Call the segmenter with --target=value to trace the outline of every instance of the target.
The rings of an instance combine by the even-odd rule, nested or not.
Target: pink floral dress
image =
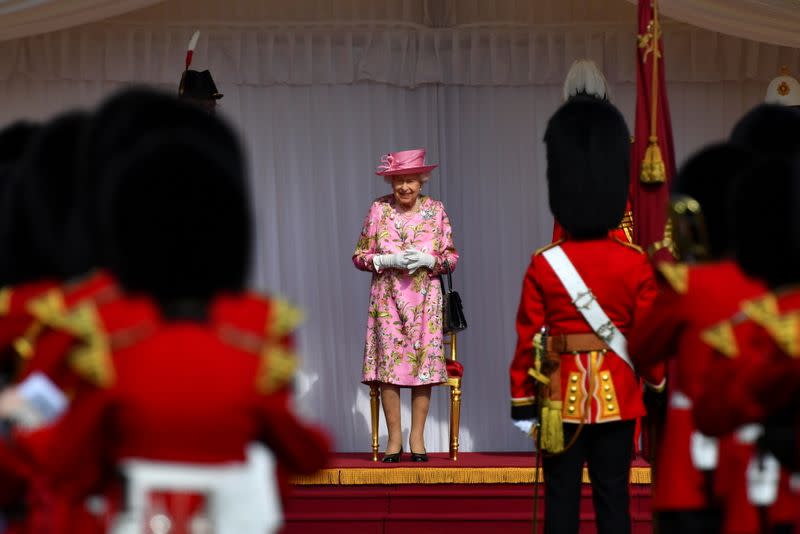
[[[442,290],[438,275],[445,271],[445,261],[454,270],[458,257],[452,239],[450,223],[442,203],[420,194],[416,209],[404,214],[396,211],[394,195],[387,195],[374,201],[366,217],[353,257],[353,262],[358,269],[373,272],[370,294],[362,382],[366,383],[379,382],[405,386],[431,385],[446,382],[447,378],[442,341]],[[434,269],[421,268],[411,275],[405,270],[387,269],[377,272],[372,261],[375,255],[396,253],[413,248],[432,255],[435,259]]]

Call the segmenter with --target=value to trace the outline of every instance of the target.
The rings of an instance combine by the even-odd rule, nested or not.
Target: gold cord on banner
[[[659,21],[657,0],[652,0],[653,17],[648,24],[646,34],[638,36],[638,46],[645,50],[641,61],[646,62],[648,54],[652,53],[651,97],[650,122],[650,133],[647,147],[641,166],[640,180],[644,183],[658,184],[666,182],[666,172],[660,148],[658,144],[657,129],[658,69],[658,59],[662,56],[658,45],[661,34],[661,30]]]

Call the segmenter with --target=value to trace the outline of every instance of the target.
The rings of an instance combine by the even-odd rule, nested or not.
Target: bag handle
[[[447,275],[447,293],[452,293],[452,278],[451,274],[452,272],[449,265],[449,263],[446,259],[444,262],[445,272]],[[440,274],[440,281],[444,287],[443,277]]]

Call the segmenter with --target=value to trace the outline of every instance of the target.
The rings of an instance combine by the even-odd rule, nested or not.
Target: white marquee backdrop
[[[427,147],[430,160],[440,164],[426,190],[444,202],[453,224],[455,241],[463,257],[453,279],[462,296],[471,327],[460,336],[460,356],[466,367],[462,416],[462,450],[521,450],[529,444],[508,422],[507,368],[515,342],[513,325],[522,275],[533,250],[547,241],[552,224],[546,201],[542,136],[546,120],[559,103],[561,75],[573,57],[584,54],[597,59],[611,72],[612,96],[630,122],[633,114],[635,89],[629,74],[633,53],[630,28],[606,30],[594,39],[585,27],[564,25],[533,33],[524,55],[508,54],[509,30],[497,27],[483,39],[470,31],[449,37],[424,29],[400,36],[371,28],[371,53],[363,56],[360,45],[344,54],[328,54],[326,62],[313,54],[315,46],[295,55],[270,54],[269,42],[287,42],[285,31],[232,26],[212,31],[210,64],[224,96],[220,112],[238,127],[249,153],[250,174],[257,217],[255,287],[281,293],[304,308],[308,317],[299,338],[304,368],[298,382],[298,404],[306,414],[328,426],[340,451],[369,450],[369,390],[359,382],[369,277],[353,268],[350,257],[369,202],[389,189],[372,171],[382,153],[395,149]],[[191,30],[179,20],[158,20],[152,13],[168,15],[177,3],[185,16],[187,3],[167,2],[151,9],[150,21],[140,13],[116,21],[0,44],[14,56],[0,54],[0,125],[20,117],[46,118],[70,106],[89,106],[125,83],[139,79],[171,91],[177,83],[183,39]],[[795,59],[798,52],[677,28],[668,38],[667,62],[674,74],[669,89],[678,162],[702,144],[724,137],[741,113],[761,100],[770,71],[760,65]],[[447,450],[447,389],[437,388],[425,435],[429,451]],[[441,63],[419,52],[427,43],[459,43],[459,57],[473,60]],[[349,29],[326,28],[323,42],[340,42]],[[295,43],[316,43],[306,29],[291,27]],[[400,12],[412,17],[431,17],[405,1]],[[421,74],[441,77],[439,84],[419,84]],[[263,57],[282,63],[264,71]],[[235,64],[259,66],[239,72],[230,65]],[[249,30],[265,38],[248,42]],[[407,428],[409,416],[407,401],[402,411]],[[706,43],[717,43],[709,57]],[[399,57],[397,42],[406,43]],[[275,71],[289,77],[275,80]],[[743,49],[750,53],[735,61]]]

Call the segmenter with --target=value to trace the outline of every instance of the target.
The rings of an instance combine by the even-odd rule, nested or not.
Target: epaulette
[[[538,249],[534,252],[534,256],[537,256],[548,250],[557,246],[558,246],[564,242],[564,239],[562,238],[545,246]]]
[[[741,310],[746,316],[758,324],[764,327],[771,320],[780,315],[777,298],[772,292],[765,295],[745,301],[740,306]]]
[[[700,333],[700,337],[702,341],[722,354],[730,358],[734,358],[738,356],[739,352],[733,328],[735,323],[730,320],[725,320],[710,327]]]
[[[265,299],[259,297],[268,308],[266,323],[260,333],[252,331],[235,324],[224,324],[219,329],[219,337],[228,344],[258,356],[260,360],[255,386],[258,392],[268,394],[283,388],[292,381],[297,365],[297,358],[287,338],[303,320],[303,313],[283,299]]]
[[[659,262],[657,266],[657,270],[677,294],[686,294],[688,290],[688,278],[689,272],[688,265],[681,263]]]
[[[8,287],[0,288],[0,316],[7,315],[9,312],[11,306],[12,288]]]
[[[77,374],[96,386],[105,388],[111,386],[114,380],[114,375],[109,338],[101,324],[95,303],[87,302],[77,307],[66,315],[63,320],[62,327],[77,336],[81,342],[71,351],[68,361],[70,365]]]
[[[800,357],[800,330],[800,315],[796,312],[781,314],[778,307],[777,297],[771,293],[767,295],[747,301],[741,305],[743,313],[764,329],[781,349],[791,357]]]
[[[303,312],[284,299],[277,298],[271,301],[271,307],[266,326],[266,341],[261,351],[261,362],[256,381],[258,391],[264,393],[270,393],[281,388],[292,381],[297,365],[297,357],[293,350],[285,345],[285,337],[295,330],[303,320]]]
[[[32,357],[34,352],[34,347],[45,326],[58,327],[65,312],[65,306],[63,294],[58,288],[54,288],[27,303],[26,308],[34,320],[24,333],[13,342],[13,349],[23,358],[28,359]]]
[[[643,249],[639,246],[635,244],[625,241],[622,240],[615,236],[614,235],[613,240],[616,242],[622,245],[632,249],[642,254],[644,254],[645,253]]]
[[[282,337],[294,331],[304,320],[304,315],[301,310],[291,305],[287,300],[281,298],[277,298],[271,301],[271,307],[265,331],[268,336],[278,337]]]
[[[297,367],[297,357],[293,350],[273,343],[267,343],[262,350],[260,357],[261,359],[260,365],[256,379],[256,387],[259,392],[268,394],[281,389],[292,381]]]

